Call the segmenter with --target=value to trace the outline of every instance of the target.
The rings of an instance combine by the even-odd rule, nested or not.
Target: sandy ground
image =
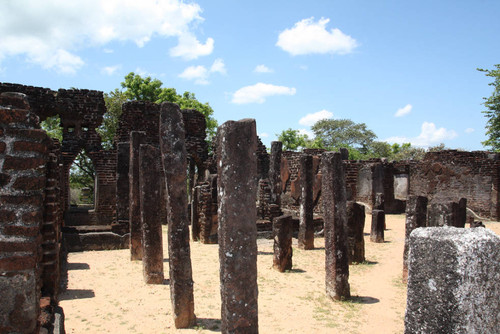
[[[403,333],[406,296],[406,286],[401,283],[405,215],[387,215],[386,243],[376,244],[369,241],[369,231],[371,216],[367,215],[365,229],[366,263],[350,266],[350,278],[351,294],[355,297],[350,301],[339,302],[331,301],[325,294],[324,238],[315,239],[315,250],[306,251],[295,248],[298,240],[294,239],[293,268],[290,272],[280,273],[272,269],[272,240],[258,239],[259,329],[261,333]],[[204,245],[196,242],[191,244],[195,300],[195,312],[199,322],[194,329],[176,330],[173,323],[168,282],[163,285],[146,285],[143,280],[141,262],[130,260],[129,250],[80,252],[68,254],[68,289],[60,297],[66,318],[65,324],[67,333],[202,333],[220,332],[220,306],[218,245]],[[166,230],[164,229],[165,276],[168,277],[168,255],[166,243]],[[500,223],[486,223],[487,227],[500,234]]]

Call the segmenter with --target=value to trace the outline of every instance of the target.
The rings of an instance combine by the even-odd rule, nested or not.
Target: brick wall
[[[41,282],[42,237],[41,231],[44,218],[44,191],[47,181],[47,170],[46,165],[49,159],[48,150],[51,141],[44,131],[36,129],[38,118],[31,112],[27,99],[19,95],[5,93],[0,96],[0,258],[0,291],[2,291],[2,300],[0,308],[0,332],[33,333],[38,326],[37,319],[39,312]]]

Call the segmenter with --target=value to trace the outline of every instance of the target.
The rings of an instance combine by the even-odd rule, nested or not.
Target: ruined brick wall
[[[499,196],[499,177],[500,161],[498,155],[487,152],[461,152],[453,150],[437,152],[430,152],[426,154],[423,160],[410,166],[410,194],[429,197],[429,201],[455,202],[462,198],[467,198],[467,206],[477,214],[484,217],[495,219],[500,219]]]
[[[27,99],[15,94],[4,94],[0,96],[0,233],[0,290],[2,294],[2,305],[0,309],[0,332],[5,333],[10,332],[29,333],[37,331],[41,286],[41,282],[42,236],[41,231],[44,220],[44,191],[47,180],[48,147],[51,141],[44,131],[37,129],[38,118],[31,112]]]
[[[268,178],[269,175],[270,157],[265,146],[259,137],[257,137],[257,149],[256,153],[257,157],[257,178],[260,179],[264,179]]]

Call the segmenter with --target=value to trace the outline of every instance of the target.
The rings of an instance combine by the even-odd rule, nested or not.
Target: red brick
[[[6,134],[13,137],[23,138],[36,141],[40,141],[48,140],[49,138],[44,130],[38,129],[22,129],[8,128],[4,130]]]
[[[22,221],[25,223],[36,223],[41,221],[42,219],[42,215],[41,211],[35,211],[31,212],[25,213],[22,215]]]
[[[46,160],[42,158],[26,158],[20,157],[6,156],[5,159],[3,168],[6,170],[20,170],[35,169],[41,166],[45,166]]]
[[[6,147],[6,143],[4,142],[0,142],[0,154],[3,154],[5,151]]]
[[[0,241],[0,252],[33,252],[37,250],[38,246],[36,242],[16,242]]]
[[[14,189],[27,191],[34,190],[40,190],[44,188],[45,186],[45,177],[18,177],[12,186]]]
[[[0,271],[16,271],[32,269],[36,266],[36,260],[34,255],[30,256],[15,256],[3,258],[0,259]]]
[[[11,177],[7,174],[3,173],[0,173],[0,187],[4,187],[5,185],[9,183]]]
[[[31,205],[39,207],[41,207],[43,203],[43,199],[42,195],[23,196],[3,195],[5,196],[0,196],[0,204],[6,204],[21,205],[19,204],[27,205]]]
[[[8,226],[4,226],[3,231],[3,235],[18,236],[33,237],[39,235],[40,231],[38,227],[34,227],[14,226],[10,225]]]
[[[7,223],[12,222],[16,219],[16,215],[14,211],[6,210],[0,210],[0,223]]]
[[[29,111],[28,110],[16,109],[3,109],[1,113],[0,114],[0,123],[6,124],[15,123],[23,123],[28,121],[28,115]]]
[[[33,152],[46,153],[47,151],[47,145],[46,145],[42,143],[25,141],[18,141],[16,142],[15,142],[13,147],[15,152],[16,151],[26,151]]]

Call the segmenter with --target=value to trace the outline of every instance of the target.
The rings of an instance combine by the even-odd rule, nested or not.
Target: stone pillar
[[[282,142],[278,141],[272,141],[271,144],[270,169],[269,176],[269,180],[271,191],[271,204],[275,204],[281,207],[281,187],[282,189],[281,180],[281,168],[282,146]]]
[[[451,227],[418,228],[410,234],[409,270],[407,292],[407,302],[405,320],[405,333],[498,333],[500,326],[499,311],[500,307],[500,239],[493,231],[486,229],[467,229]]]
[[[374,209],[376,198],[376,194],[379,193],[384,193],[384,187],[383,183],[384,179],[384,168],[382,163],[377,163],[372,166],[372,208]]]
[[[300,210],[300,218],[298,240],[298,248],[307,250],[314,249],[314,233],[313,210],[314,205],[313,198],[313,160],[311,155],[304,155],[300,157],[300,181],[301,187]]]
[[[116,194],[116,218],[118,222],[122,221],[128,223],[129,217],[129,174],[130,152],[130,142],[121,142],[117,144],[117,156],[116,185],[117,189]]]
[[[200,188],[199,186],[195,186],[192,190],[191,203],[191,229],[192,241],[196,241],[200,240],[200,232],[199,209],[199,192]]]
[[[408,272],[408,262],[409,240],[411,232],[417,228],[422,227],[426,227],[427,213],[427,207],[428,201],[427,197],[419,196],[412,196],[414,195],[408,197],[406,205],[406,212],[405,235],[405,240],[403,258],[403,282],[407,282]]]
[[[427,226],[432,227],[446,226],[463,227],[465,226],[466,216],[466,199],[462,198],[459,202],[433,203],[429,205],[427,216],[428,216],[428,221]]]
[[[130,151],[129,156],[130,160],[129,165],[129,213],[130,235],[130,242],[131,260],[142,260],[142,236],[140,210],[140,189],[139,185],[140,165],[140,161],[139,157],[140,153],[140,145],[145,142],[146,133],[142,131],[132,131],[130,134]]]
[[[340,148],[339,151],[341,155],[341,159],[344,160],[348,160],[349,158],[349,152],[347,148]]]
[[[372,210],[372,217],[371,226],[370,241],[376,243],[383,243],[384,241],[384,236],[385,216],[385,212],[381,210]]]
[[[373,206],[373,210],[381,210],[385,212],[385,206],[384,193],[377,192],[379,193],[375,193]],[[387,230],[385,218],[384,219],[384,230]]]
[[[139,179],[140,189],[140,205],[142,232],[142,251],[143,271],[144,279],[147,284],[163,284],[164,277],[163,268],[162,224],[159,215],[161,202],[160,199],[160,190],[161,184],[158,180],[161,171],[159,155],[160,156],[159,149],[151,145],[142,144],[140,147],[140,175]]]
[[[283,216],[276,217],[273,221],[274,250],[273,264],[273,268],[281,272],[292,269],[292,234],[293,230],[292,221],[292,217],[289,215],[281,215]]]
[[[348,245],[348,255],[349,264],[356,263],[361,263],[365,261],[364,227],[365,223],[365,213],[364,206],[353,201],[347,201],[347,223]]]
[[[256,123],[252,118],[238,121],[228,121],[218,128],[218,166],[222,166],[218,171],[218,198],[219,202],[218,211],[219,226],[218,228],[221,288],[221,307],[222,333],[258,333],[258,297],[257,274],[256,216],[257,164],[255,152],[257,148]]]
[[[325,258],[326,284],[326,292],[329,297],[335,300],[350,298],[350,289],[348,281],[349,275],[347,238],[347,223],[346,200],[345,177],[340,153],[326,152],[322,154],[322,193],[324,209]]]
[[[174,320],[176,328],[186,328],[195,325],[196,319],[194,312],[194,304],[192,270],[190,254],[188,208],[186,183],[187,157],[185,142],[185,130],[182,115],[177,104],[171,103],[162,103],[160,114],[160,145],[167,188],[168,202],[167,218],[168,222],[168,243],[170,275],[170,289]]]

